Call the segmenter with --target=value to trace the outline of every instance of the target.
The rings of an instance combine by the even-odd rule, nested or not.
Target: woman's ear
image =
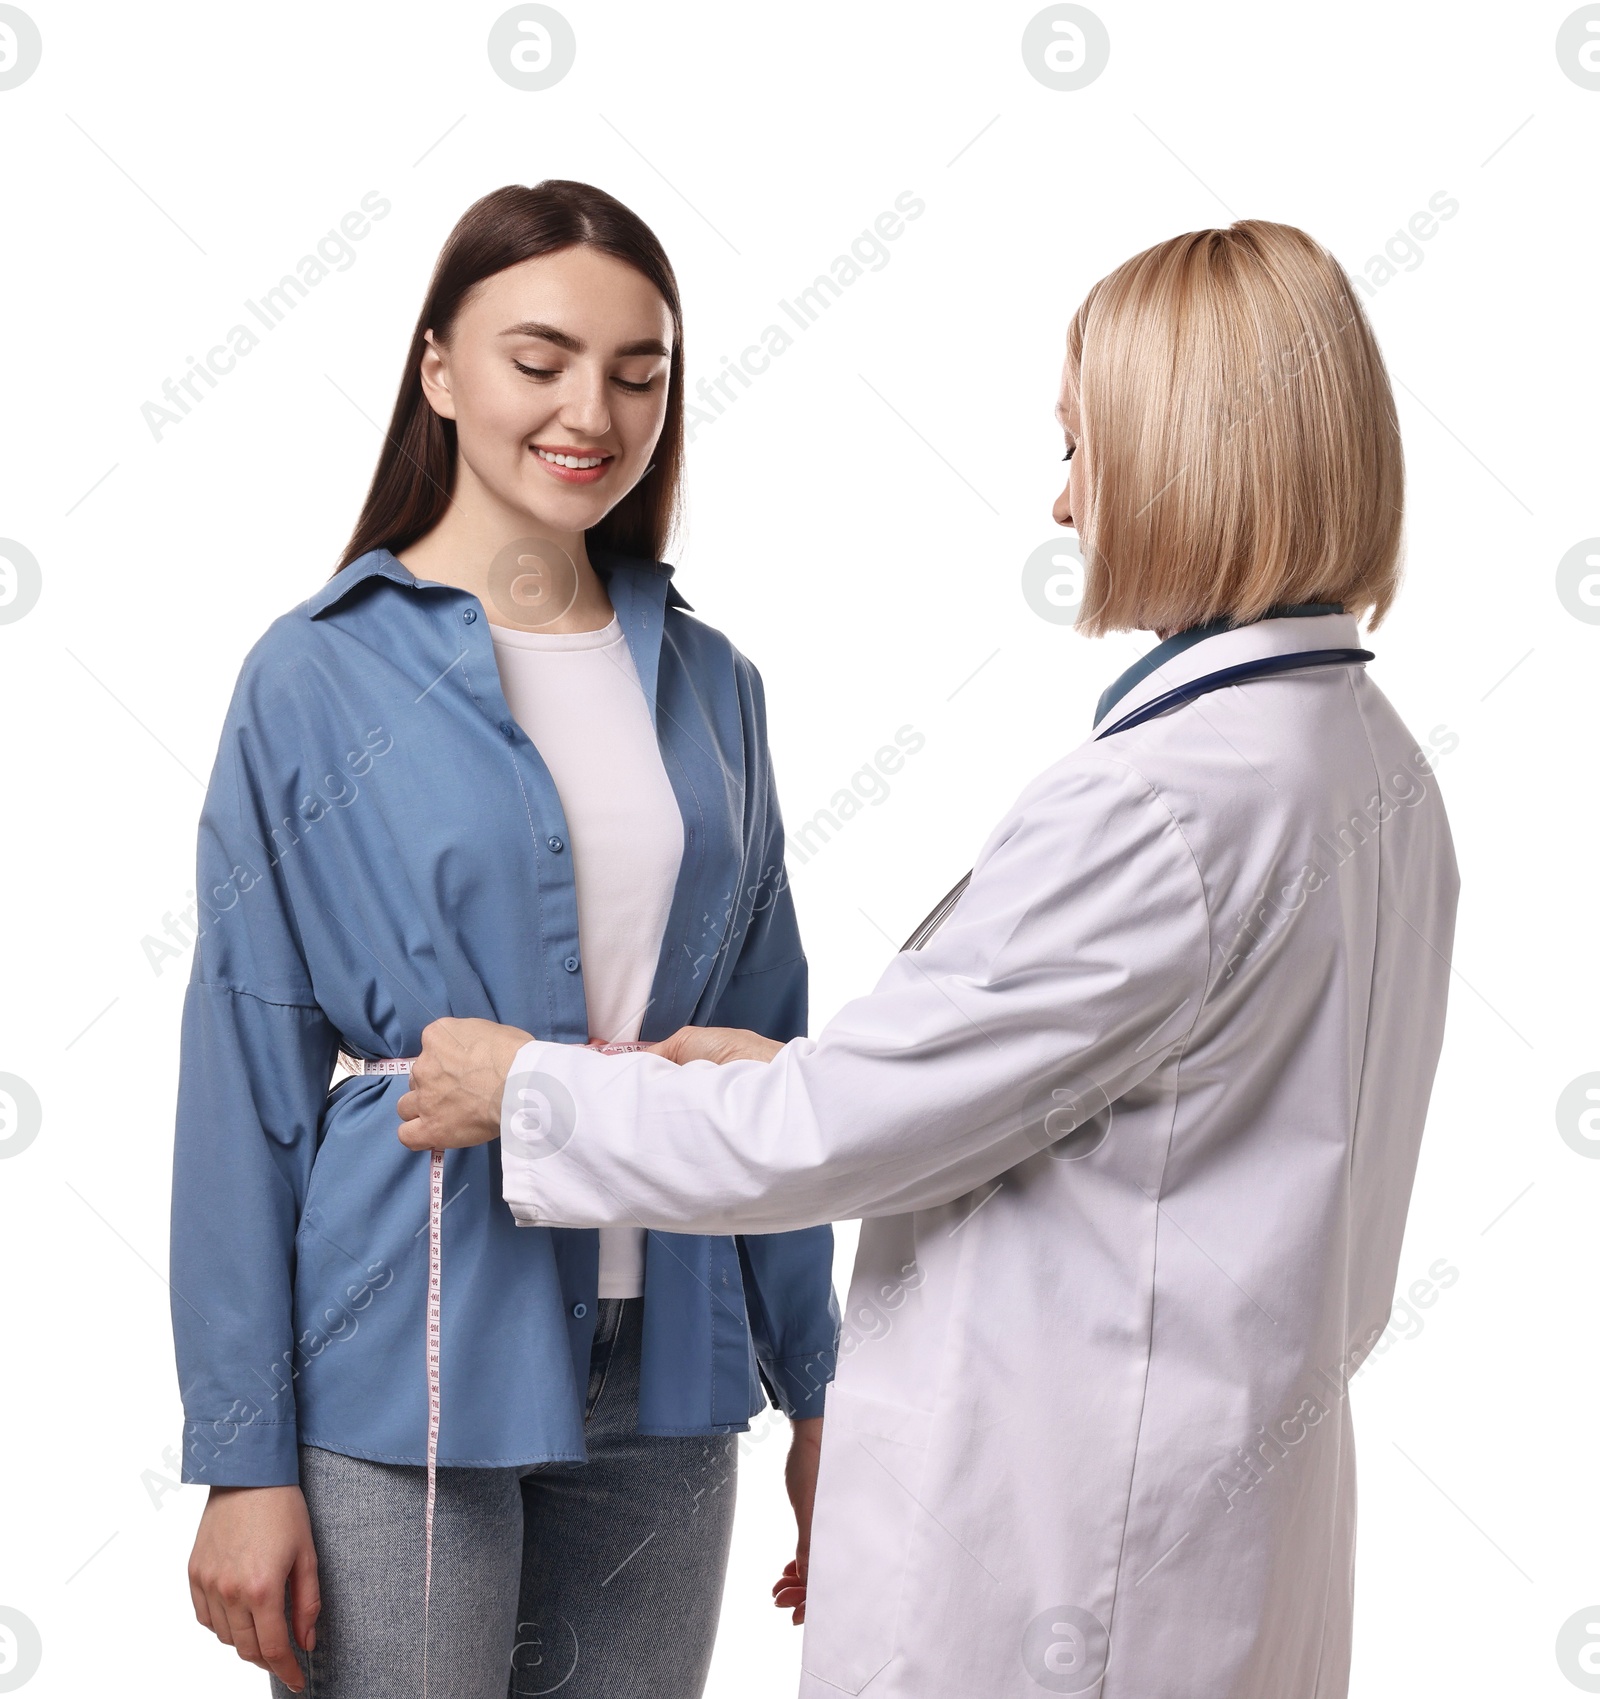
[[[420,377],[424,397],[437,416],[452,420],[456,417],[453,399],[449,387],[449,371],[446,351],[437,344],[432,329],[424,331],[425,346],[420,365]]]

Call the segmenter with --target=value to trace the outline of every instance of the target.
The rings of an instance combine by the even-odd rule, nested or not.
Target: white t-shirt
[[[489,624],[506,704],[551,771],[567,822],[567,853],[572,854],[589,1036],[611,1042],[636,1040],[648,1002],[683,852],[682,818],[662,761],[652,716],[616,617],[602,630],[569,634],[532,633]],[[635,1226],[600,1229],[600,1298],[637,1297],[643,1292],[644,1230]]]

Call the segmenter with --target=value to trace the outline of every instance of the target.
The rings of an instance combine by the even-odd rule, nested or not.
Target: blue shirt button
[[[565,846],[563,840],[558,836],[551,835],[547,840],[548,848],[553,852],[558,853],[562,852]]]
[[[565,959],[563,965],[567,972],[577,972],[579,965],[579,959],[575,956],[570,956]]]
[[[574,1318],[581,1319],[585,1317],[587,1313],[587,1304],[580,1302],[574,1305],[571,1312]]]
[[[514,741],[516,733],[515,728],[512,722],[507,721],[501,723],[500,729],[507,742]]]
[[[464,623],[470,624],[475,622],[477,617],[477,610],[472,608],[468,608],[463,611],[463,617]]]

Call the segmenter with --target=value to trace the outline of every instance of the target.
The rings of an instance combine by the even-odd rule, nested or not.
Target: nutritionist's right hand
[[[285,1616],[285,1590],[288,1585],[294,1641],[309,1652],[315,1644],[315,1624],[320,1608],[316,1558],[308,1511],[299,1486],[211,1488],[187,1570],[197,1621],[212,1630],[223,1643],[234,1646],[240,1658],[272,1672],[295,1692],[303,1691],[304,1679],[290,1641]]]

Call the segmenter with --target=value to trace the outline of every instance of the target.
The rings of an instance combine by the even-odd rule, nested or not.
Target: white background
[[[1594,1552],[1593,1222],[1600,1171],[1557,1135],[1557,1095],[1600,1062],[1595,1026],[1595,672],[1600,632],[1559,601],[1556,562],[1600,527],[1595,491],[1594,168],[1600,97],[1562,74],[1554,42],[1569,5],[1095,2],[1112,40],[1109,68],[1087,89],[1057,93],[1030,76],[1019,43],[1036,4],[671,5],[561,0],[579,43],[572,73],[547,92],[518,92],[492,72],[485,41],[502,4],[224,7],[27,2],[45,44],[37,74],[0,96],[4,228],[0,528],[40,561],[38,606],[0,631],[6,825],[2,1070],[25,1078],[44,1106],[40,1136],[0,1163],[0,1276],[7,1294],[0,1604],[26,1613],[44,1640],[35,1695],[265,1693],[266,1680],[193,1624],[183,1570],[202,1496],[165,1479],[180,1430],[163,1273],[178,1021],[188,957],[152,969],[141,942],[189,901],[196,819],[228,692],[249,643],[326,578],[358,512],[431,262],[467,204],[500,184],[576,176],[617,193],[658,230],[683,285],[691,378],[714,373],[907,189],[927,211],[689,450],[689,523],[673,557],[688,598],[761,666],[790,829],[822,807],[903,724],[927,739],[876,803],[792,874],[813,971],[813,1027],[873,982],[895,944],[959,873],[1024,780],[1083,738],[1098,691],[1153,639],[1084,640],[1025,604],[1021,564],[1049,536],[1062,445],[1050,415],[1065,323],[1088,285],[1131,253],[1178,231],[1255,215],[1305,226],[1356,273],[1441,190],[1460,207],[1367,301],[1395,380],[1409,467],[1408,578],[1371,670],[1417,734],[1455,740],[1439,765],[1464,881],[1450,1021],[1401,1264],[1402,1290],[1442,1257],[1459,1278],[1397,1327],[1355,1384],[1362,1485],[1355,1695],[1575,1693],[1554,1655],[1560,1625],[1600,1599]],[[765,1601],[789,1545],[779,1428],[749,1442],[712,1696],[791,1690],[800,1637]],[[292,315],[158,442],[140,412],[372,189],[393,209]],[[839,1232],[842,1294],[854,1231]]]

